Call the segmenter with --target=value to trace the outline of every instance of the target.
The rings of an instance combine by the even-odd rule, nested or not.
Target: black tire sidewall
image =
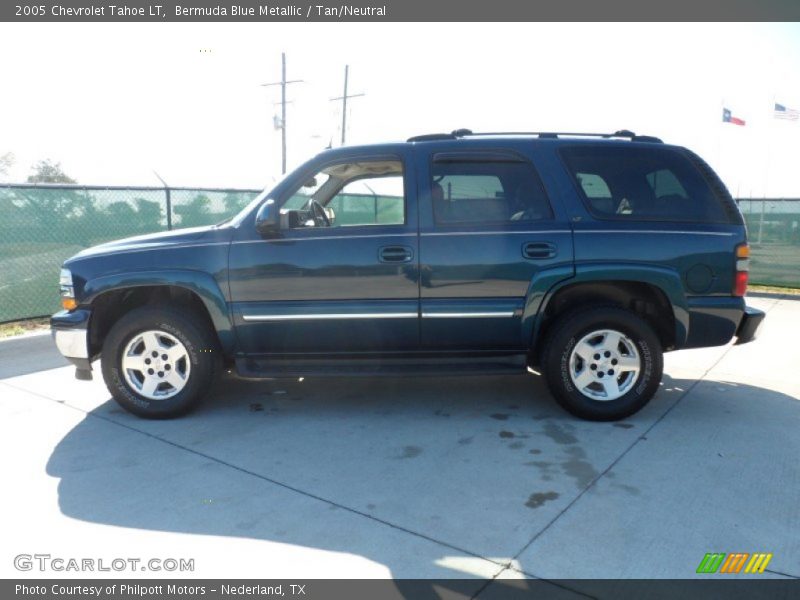
[[[104,341],[102,352],[102,371],[105,382],[114,399],[124,408],[132,413],[145,418],[170,418],[184,414],[193,408],[202,398],[211,386],[215,375],[218,350],[204,323],[193,313],[184,314],[169,308],[144,307],[131,311],[115,323]],[[126,381],[121,368],[122,353],[132,338],[146,330],[160,330],[177,338],[186,348],[191,366],[189,380],[184,388],[176,395],[164,400],[150,400],[138,394]]]
[[[571,413],[584,419],[602,421],[622,419],[636,412],[646,405],[658,389],[663,372],[663,360],[660,342],[650,326],[642,319],[629,311],[614,307],[601,307],[582,311],[566,316],[555,328],[549,337],[545,351],[544,372],[549,388],[559,404]],[[639,376],[632,389],[618,399],[609,401],[594,400],[585,396],[575,388],[569,373],[570,356],[576,344],[587,334],[597,329],[611,329],[621,332],[633,341],[641,359],[641,368]]]

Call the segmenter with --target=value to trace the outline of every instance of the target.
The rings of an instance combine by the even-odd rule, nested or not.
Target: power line
[[[341,144],[345,145],[346,133],[347,103],[348,98],[360,97],[366,95],[362,93],[348,95],[348,87],[349,65],[345,65],[344,86],[344,91],[342,96],[330,99],[330,101],[342,101],[342,133]]]
[[[282,76],[281,81],[263,84],[262,87],[268,87],[277,85],[281,85],[281,119],[280,126],[282,134],[282,174],[286,173],[286,90],[286,86],[295,83],[302,83],[304,80],[296,80],[286,81],[286,56],[284,52],[281,54],[282,68]]]

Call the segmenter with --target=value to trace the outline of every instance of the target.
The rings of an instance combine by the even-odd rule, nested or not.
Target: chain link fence
[[[51,314],[60,308],[57,290],[58,273],[62,262],[84,248],[120,238],[178,228],[214,224],[234,215],[261,190],[197,188],[113,187],[67,185],[12,184],[0,186],[0,322]]]
[[[773,198],[769,199],[743,199],[736,200],[748,227],[748,239],[751,247],[750,282],[756,284],[796,288],[800,287],[800,199]]]
[[[261,190],[197,188],[111,187],[66,185],[0,184],[0,322],[51,314],[59,309],[58,272],[63,261],[83,249],[106,241],[169,229],[213,224],[232,216],[247,204]],[[751,283],[786,287],[800,287],[800,199],[739,199],[738,203],[747,223],[752,251]],[[337,217],[342,223],[366,218],[374,211],[375,222],[390,222],[397,208],[389,199],[382,203],[371,199],[353,198],[337,208]]]

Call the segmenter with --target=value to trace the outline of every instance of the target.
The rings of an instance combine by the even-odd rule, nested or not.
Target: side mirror
[[[280,217],[278,208],[273,199],[267,199],[257,212],[256,221],[256,228],[259,233],[263,235],[276,234],[280,229]]]

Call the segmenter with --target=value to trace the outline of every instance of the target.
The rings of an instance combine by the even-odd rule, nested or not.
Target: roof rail
[[[633,132],[629,130],[619,130],[613,133],[560,132],[474,132],[468,129],[457,129],[448,134],[444,133],[420,135],[409,138],[408,142],[423,141],[450,140],[468,137],[491,136],[535,136],[541,139],[555,139],[563,137],[583,137],[608,139],[613,138],[626,138],[638,142],[663,143],[661,139],[655,136],[637,135]]]
[[[414,136],[407,139],[407,142],[436,141],[439,140],[452,140],[457,139],[455,135],[443,133],[436,133],[434,134],[426,134]]]

